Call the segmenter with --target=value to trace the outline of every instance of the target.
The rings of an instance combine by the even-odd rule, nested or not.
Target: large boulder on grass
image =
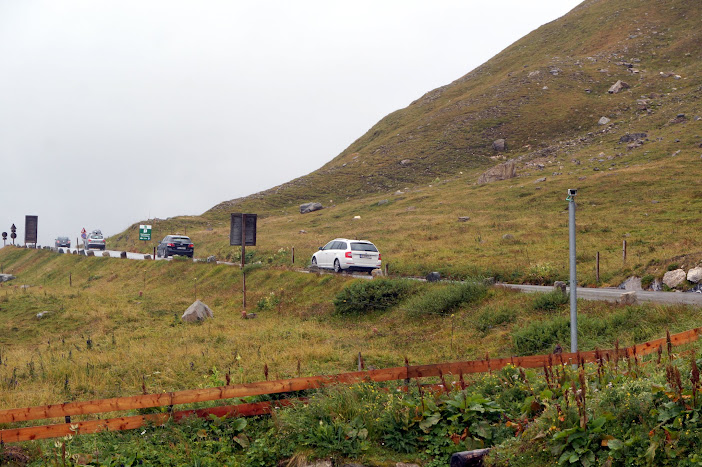
[[[690,269],[687,274],[687,280],[693,283],[698,283],[702,281],[702,267],[697,267]]]
[[[300,214],[304,214],[312,212],[323,209],[323,207],[321,203],[315,202],[311,202],[309,203],[305,203],[300,205]]]
[[[12,280],[16,278],[16,277],[10,274],[0,274],[0,283]]]
[[[677,269],[675,270],[666,272],[663,277],[663,283],[667,286],[672,289],[678,286],[683,283],[686,279],[687,275],[683,269]]]
[[[181,318],[182,321],[187,322],[192,322],[203,321],[209,318],[213,318],[213,313],[211,309],[205,304],[199,300],[196,300],[184,313]]]

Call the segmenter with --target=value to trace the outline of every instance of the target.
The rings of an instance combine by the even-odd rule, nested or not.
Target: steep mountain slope
[[[702,18],[702,10],[697,0],[588,0],[561,18],[539,28],[515,43],[486,63],[450,84],[429,92],[408,106],[385,117],[338,156],[315,172],[282,185],[246,198],[220,203],[213,211],[230,211],[232,206],[251,206],[253,201],[258,210],[287,206],[314,199],[340,199],[397,189],[464,171],[475,175],[494,163],[493,140],[504,138],[508,144],[503,156],[524,161],[557,151],[559,141],[572,140],[575,150],[603,137],[615,143],[624,131],[644,131],[665,126],[679,114],[699,109],[702,38],[698,27]],[[618,80],[624,81],[632,87],[615,95],[607,91]],[[602,115],[613,120],[610,126],[603,127],[597,124]],[[616,135],[605,136],[612,130]]]

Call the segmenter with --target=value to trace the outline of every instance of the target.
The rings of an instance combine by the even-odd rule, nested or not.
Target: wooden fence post
[[[596,254],[596,282],[599,283],[600,281],[600,254],[599,250]]]

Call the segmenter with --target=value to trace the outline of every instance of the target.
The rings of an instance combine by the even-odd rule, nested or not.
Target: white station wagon
[[[381,267],[381,255],[374,244],[365,240],[354,240],[342,238],[338,238],[331,241],[314,254],[311,260],[312,267],[327,268],[332,269],[336,272],[341,272],[342,270],[357,271],[365,271],[369,273],[373,270]]]

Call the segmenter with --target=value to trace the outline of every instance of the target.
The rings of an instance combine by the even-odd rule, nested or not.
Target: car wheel
[[[339,260],[337,259],[335,259],[334,264],[334,270],[336,273],[340,273],[342,271]]]
[[[317,262],[316,257],[313,257],[311,261],[312,268],[313,267],[317,267]]]

